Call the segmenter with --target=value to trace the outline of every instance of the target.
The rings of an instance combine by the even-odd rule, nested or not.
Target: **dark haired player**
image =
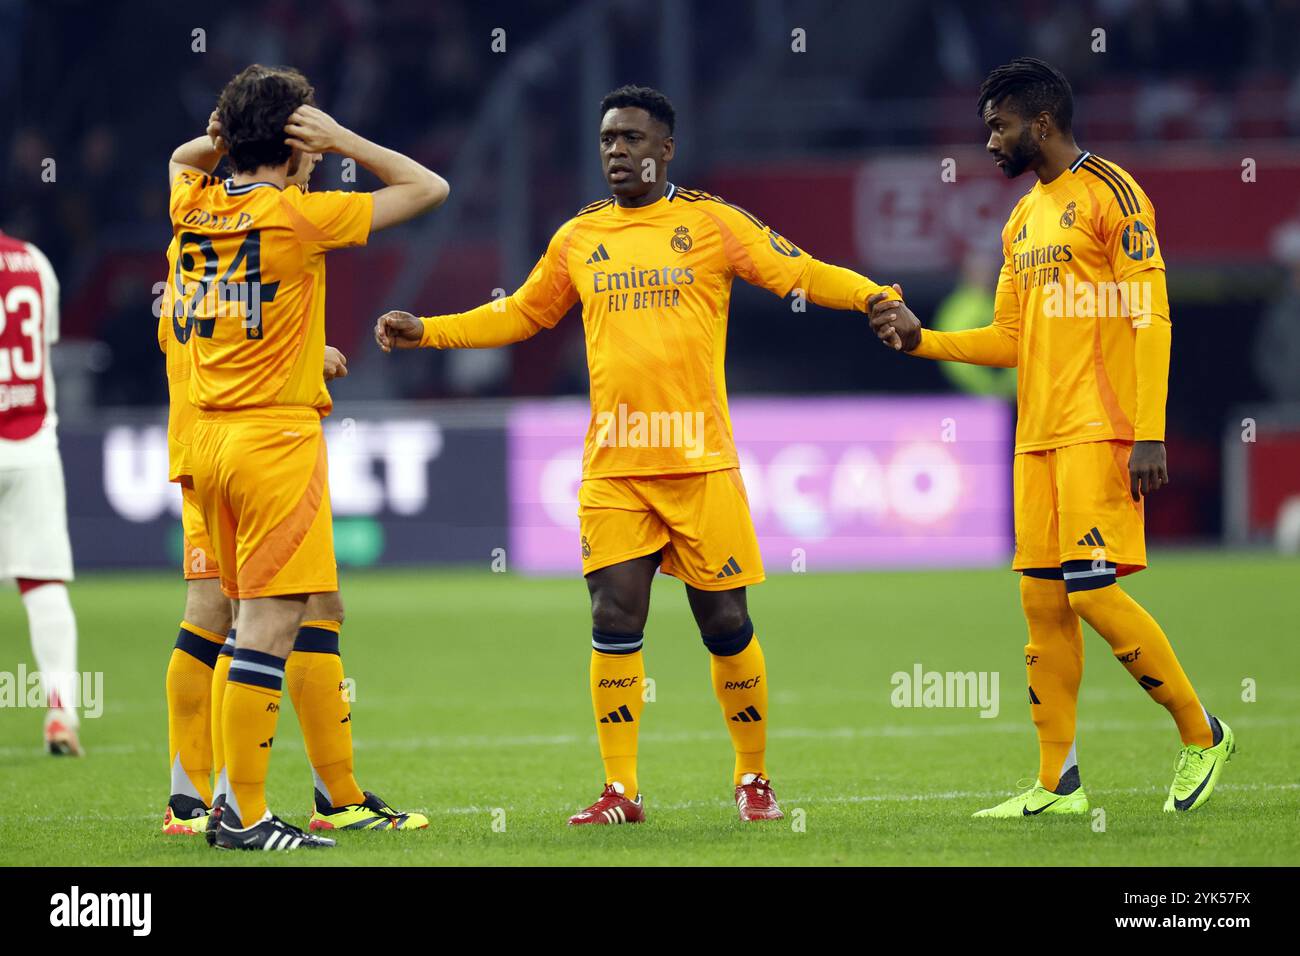
[[[675,151],[673,106],[662,93],[645,87],[622,87],[600,102],[599,156],[612,195],[588,205],[560,227],[523,286],[508,298],[460,314],[421,319],[404,312],[388,312],[377,321],[376,338],[381,348],[487,348],[518,342],[554,325],[581,300],[591,387],[592,418],[586,437],[579,505],[581,554],[590,594],[593,627],[590,686],[605,777],[605,790],[593,805],[569,819],[571,824],[623,824],[644,820],[636,762],[644,673],[641,649],[655,570],[680,578],[710,659],[713,685],[735,750],[734,793],[741,820],[771,820],[782,816],[767,777],[765,762],[768,690],[764,658],[747,611],[746,586],[765,580],[727,409],[724,362],[730,285],[736,276],[783,296],[798,288],[817,305],[866,311],[868,297],[884,288],[856,273],[817,261],[746,212],[712,195],[671,185],[667,173]],[[623,426],[637,420],[650,425],[649,432]]]
[[[403,828],[410,818],[357,791],[351,772],[350,735],[312,734],[309,723],[335,721],[348,709],[339,696],[338,632],[304,616],[337,591],[325,448],[320,421],[333,405],[325,386],[324,255],[333,249],[364,244],[372,232],[400,223],[439,205],[449,192],[445,181],[413,160],[365,140],[313,106],[313,88],[296,70],[252,65],[233,78],[220,95],[216,116],[220,142],[209,134],[180,146],[172,156],[170,213],[175,236],[168,256],[171,287],[168,311],[172,331],[189,373],[187,408],[194,406],[181,470],[173,448],[173,478],[191,480],[196,520],[210,540],[209,566],[215,566],[224,596],[240,601],[235,641],[223,692],[212,704],[221,725],[213,740],[225,756],[224,795],[216,801],[206,830],[217,847],[270,850],[333,846],[333,841],[308,834],[270,814],[264,788],[290,651],[314,699],[332,698],[334,707],[306,706],[299,711],[318,783],[332,773],[333,798],[348,790],[348,812],[318,803],[311,828]],[[342,152],[370,170],[387,185],[375,192],[304,192],[300,180],[323,152]],[[219,632],[182,632],[180,660],[195,658],[196,691],[217,657]],[[224,152],[234,172],[225,181],[211,174]],[[329,739],[337,759],[320,759],[312,743]]]
[[[923,328],[905,305],[873,302],[872,324],[883,341],[917,356],[989,366],[1019,367],[1018,419],[1014,469],[1016,547],[1013,569],[1022,572],[1021,595],[1030,639],[1025,649],[1030,705],[1040,744],[1040,768],[1034,787],[974,816],[1016,817],[1088,811],[1076,753],[1076,706],[1083,665],[1081,619],[1091,624],[1142,688],[1172,714],[1183,743],[1164,811],[1190,811],[1206,803],[1235,745],[1231,728],[1205,711],[1161,627],[1117,584],[1117,578],[1146,567],[1143,498],[1168,483],[1164,437],[1171,330],[1163,264],[1151,201],[1127,172],[1075,144],[1072,132],[1073,97],[1065,76],[1039,59],[1019,58],[990,72],[979,92],[978,111],[991,132],[986,147],[1008,179],[1033,170],[1038,182],[1015,206],[1002,232],[1004,258],[991,326],[946,334]]]
[[[158,343],[166,358],[169,395],[169,477],[180,485],[182,495],[183,573],[186,583],[185,611],[166,674],[170,791],[161,832],[170,835],[216,834],[206,826],[212,819],[210,811],[228,791],[221,731],[223,699],[236,639],[233,626],[238,605],[222,593],[219,567],[194,492],[189,460],[193,426],[199,411],[189,401],[190,356],[172,323],[176,294],[169,280],[159,301]],[[285,683],[299,719],[314,780],[311,830],[350,829],[423,829],[429,824],[422,814],[395,811],[374,794],[360,789],[354,775],[351,708],[346,694],[339,642],[345,608],[338,592],[321,592],[309,596],[293,649],[285,665]],[[287,177],[288,187],[309,192],[311,175],[322,154],[308,153],[301,155],[296,172]],[[212,111],[207,132],[212,168],[227,151],[216,110]],[[347,375],[346,358],[336,349],[326,346],[323,358],[325,383]]]

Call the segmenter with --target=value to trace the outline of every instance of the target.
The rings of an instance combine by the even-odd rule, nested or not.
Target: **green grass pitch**
[[[354,728],[359,782],[402,809],[422,809],[432,820],[426,832],[344,834],[335,850],[287,855],[216,853],[199,839],[161,836],[159,826],[168,788],[163,675],[182,607],[183,585],[173,575],[86,575],[72,586],[81,630],[81,669],[104,672],[104,714],[82,725],[85,760],[54,759],[40,752],[41,710],[0,709],[0,865],[507,865],[908,864],[1294,865],[1300,861],[1300,743],[1295,732],[1300,691],[1300,592],[1295,561],[1241,553],[1156,554],[1153,568],[1124,585],[1162,621],[1205,703],[1233,724],[1240,746],[1210,804],[1193,815],[1161,813],[1179,742],[1171,722],[1110,656],[1103,640],[1087,629],[1079,747],[1084,784],[1105,825],[1089,817],[977,822],[969,814],[1010,793],[1036,770],[1036,748],[1026,700],[1017,578],[1007,570],[781,575],[750,591],[751,612],[767,655],[771,685],[769,768],[788,819],[769,825],[740,825],[732,802],[729,741],[679,581],[657,578],[645,655],[657,698],[645,708],[640,776],[650,818],[645,826],[567,828],[565,817],[593,800],[603,783],[586,688],[589,624],[585,587],[580,579],[525,579],[483,570],[345,573],[344,662],[355,683]],[[998,671],[1001,712],[986,720],[973,709],[899,709],[891,705],[891,675],[919,664],[936,671]],[[311,778],[292,708],[285,706],[268,783],[272,808],[301,825],[309,812]],[[21,604],[12,590],[0,602],[0,672],[32,666]],[[1256,681],[1255,702],[1242,701],[1246,678]]]

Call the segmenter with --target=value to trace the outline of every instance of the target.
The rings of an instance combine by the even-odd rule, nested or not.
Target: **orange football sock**
[[[244,826],[249,827],[260,821],[267,810],[265,784],[280,708],[284,660],[267,653],[236,647],[226,687],[222,717],[222,730],[228,786],[227,802]]]
[[[621,784],[627,797],[633,800],[639,793],[637,762],[639,725],[644,706],[643,694],[644,666],[641,634],[629,635],[593,631],[593,651],[590,663],[590,684],[597,736],[607,784],[617,782]]]
[[[355,779],[349,696],[339,650],[340,622],[322,620],[303,623],[285,667],[286,685],[300,723],[309,760],[313,768],[316,788],[332,807],[360,804],[365,798]]]
[[[210,700],[211,710],[211,728],[213,795],[214,802],[228,791],[225,774],[225,757],[222,742],[222,716],[226,688],[234,650],[235,630],[228,632],[226,641],[213,668]]]
[[[1175,720],[1183,743],[1209,747],[1213,745],[1213,733],[1206,714],[1167,637],[1152,616],[1117,585],[1112,583],[1105,586],[1071,591],[1069,600],[1076,613],[1091,625],[1111,646],[1113,654],[1155,701],[1165,707]]]
[[[713,686],[728,726],[735,754],[734,783],[738,786],[747,773],[766,777],[765,760],[768,697],[765,659],[751,622],[747,620],[741,629],[732,634],[702,638],[710,653],[710,667]]]
[[[171,771],[171,794],[194,797],[210,807],[212,796],[210,778],[212,763],[210,708],[213,667],[226,637],[182,620],[166,674],[166,694],[168,714],[169,760]]]
[[[1077,702],[1084,661],[1081,621],[1070,605],[1063,580],[1039,578],[1027,573],[1022,575],[1020,585],[1022,606],[1028,627],[1029,642],[1024,648],[1031,715],[1038,734],[1040,757],[1038,781],[1045,788],[1055,791],[1065,771],[1077,767],[1075,748]]]

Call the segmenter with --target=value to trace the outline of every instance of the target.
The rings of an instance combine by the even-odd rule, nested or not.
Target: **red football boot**
[[[769,780],[765,777],[754,774],[746,774],[742,779],[742,783],[735,788],[735,796],[741,821],[778,820],[784,816],[778,805]]]
[[[44,726],[44,742],[47,752],[52,755],[67,755],[79,757],[84,754],[75,729],[60,709],[51,709],[47,714]]]
[[[599,799],[592,805],[583,811],[569,818],[568,825],[641,823],[645,820],[645,812],[641,794],[633,801],[625,796],[622,785],[616,782],[606,785]]]

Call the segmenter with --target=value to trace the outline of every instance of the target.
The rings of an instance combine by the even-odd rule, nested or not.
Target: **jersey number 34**
[[[274,300],[280,282],[262,283],[260,272],[260,229],[248,232],[226,268],[218,278],[221,262],[211,237],[188,231],[180,234],[174,276],[175,295],[172,322],[175,338],[183,345],[193,333],[203,338],[212,338],[218,318],[240,317],[248,340],[263,339],[262,305]],[[202,260],[201,276],[196,257],[190,249],[196,249]],[[243,277],[237,281],[235,277],[242,264]]]

